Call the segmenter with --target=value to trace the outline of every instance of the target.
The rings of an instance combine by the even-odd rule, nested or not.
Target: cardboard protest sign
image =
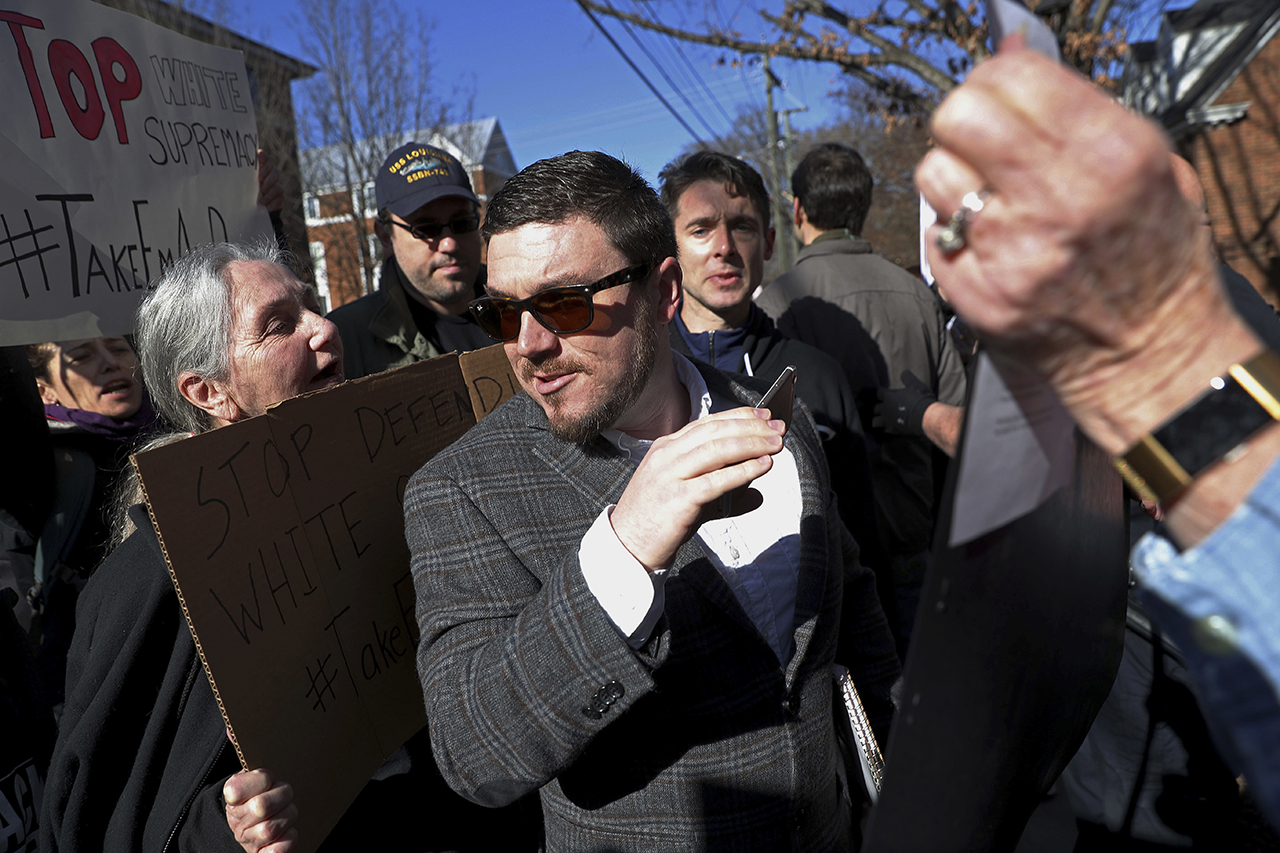
[[[420,466],[520,388],[500,346],[474,353],[444,356],[286,401],[261,416],[136,456],[135,463],[185,613],[244,768],[265,767],[293,786],[304,848],[317,847],[384,759],[426,723],[416,670],[414,592],[403,528],[402,498],[409,479]]]
[[[265,210],[256,207],[257,128],[242,54],[186,38],[142,19],[86,0],[0,0],[0,101],[0,271],[0,344],[18,344],[130,332],[134,310],[149,280],[193,246],[216,241],[239,241],[272,232]]]

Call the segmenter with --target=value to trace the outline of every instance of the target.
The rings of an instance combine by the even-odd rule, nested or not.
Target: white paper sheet
[[[1074,421],[1049,387],[1036,374],[1004,360],[998,367],[987,354],[980,353],[969,407],[965,438],[959,458],[960,468],[948,544],[954,547],[1000,527],[1028,513],[1071,480],[1074,452]]]

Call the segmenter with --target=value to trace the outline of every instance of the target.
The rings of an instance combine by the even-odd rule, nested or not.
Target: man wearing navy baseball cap
[[[467,303],[483,293],[484,275],[481,252],[479,204],[462,163],[447,151],[418,142],[410,142],[392,151],[380,168],[375,183],[378,214],[374,229],[386,252],[378,291],[334,310],[328,317],[338,326],[344,345],[344,372],[349,380],[452,351],[468,351],[492,344],[467,312]]]

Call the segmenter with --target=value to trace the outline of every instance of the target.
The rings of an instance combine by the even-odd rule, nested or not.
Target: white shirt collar
[[[711,412],[711,398],[704,379],[691,362],[680,353],[672,351],[673,364],[678,379],[688,392],[691,412],[690,422],[700,419]],[[642,459],[653,442],[649,440],[636,438],[616,429],[607,429],[601,435],[637,464]]]

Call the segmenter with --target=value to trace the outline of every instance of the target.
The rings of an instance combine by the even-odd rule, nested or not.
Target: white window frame
[[[329,282],[327,274],[327,266],[325,244],[321,241],[310,241],[309,246],[318,298],[325,313],[329,311],[331,306]]]

